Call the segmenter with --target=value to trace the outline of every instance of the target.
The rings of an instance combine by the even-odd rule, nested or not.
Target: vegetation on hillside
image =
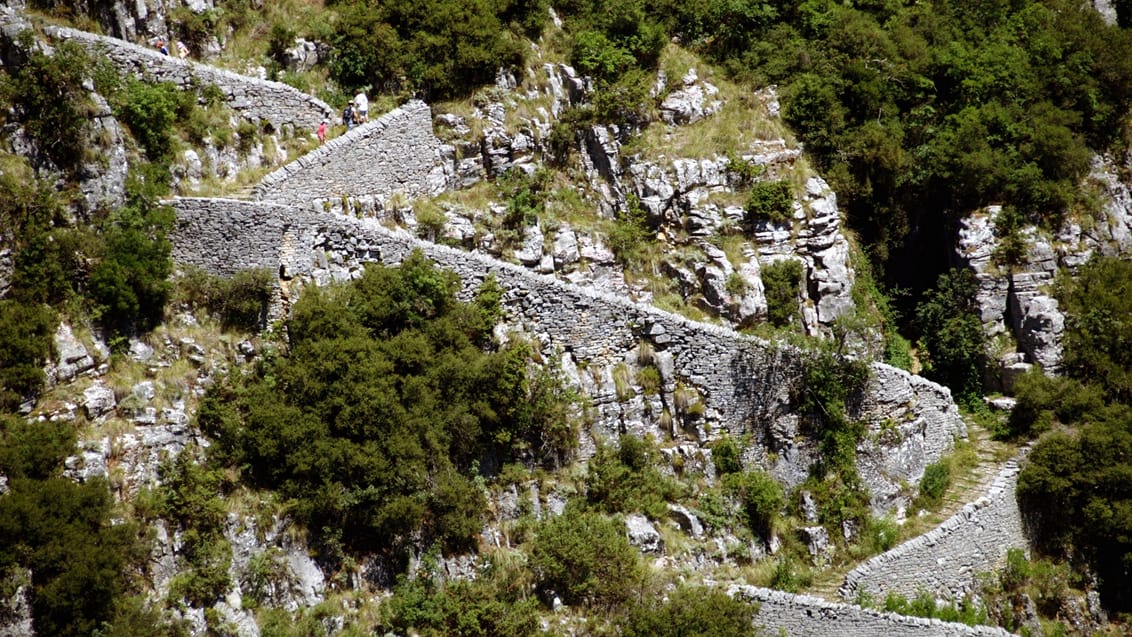
[[[148,514],[173,522],[182,533],[182,571],[170,586],[173,603],[204,607],[221,599],[232,554],[223,536],[223,496],[243,483],[277,492],[330,563],[376,553],[402,574],[375,627],[426,634],[532,634],[555,596],[597,618],[592,632],[612,634],[751,634],[751,607],[714,592],[678,587],[666,600],[626,539],[620,515],[639,511],[659,519],[673,500],[694,499],[705,522],[742,519],[751,538],[787,534],[800,497],[744,463],[733,439],[716,445],[720,480],[712,489],[661,473],[654,443],[630,437],[601,443],[564,515],[515,530],[525,561],[497,553],[474,582],[445,583],[429,569],[429,559],[477,548],[487,499],[502,466],[558,468],[577,441],[572,398],[531,346],[493,342],[500,291],[488,282],[470,303],[456,301],[457,280],[415,255],[399,268],[374,267],[352,284],[304,293],[285,329],[289,339],[246,374],[234,373],[214,387],[199,412],[201,425],[216,441],[202,466],[191,454],[165,466]],[[909,292],[897,298],[927,375],[950,386],[959,402],[978,404],[985,353],[969,273],[943,270],[954,222],[976,207],[1002,202],[1007,234],[1030,222],[1051,228],[1068,215],[1090,215],[1090,201],[1079,186],[1094,152],[1122,148],[1132,91],[1132,43],[1126,30],[1105,26],[1086,3],[1058,0],[995,2],[789,2],[565,0],[555,5],[566,27],[544,43],[595,81],[590,103],[563,114],[553,144],[563,151],[576,129],[595,121],[644,126],[657,96],[649,94],[663,49],[675,38],[749,86],[779,85],[786,118],[839,195],[883,282]],[[28,145],[27,158],[4,155],[0,168],[0,222],[13,253],[14,275],[0,306],[0,466],[11,490],[0,499],[0,568],[13,578],[30,568],[30,598],[39,634],[156,634],[178,630],[133,594],[147,553],[144,534],[134,522],[111,523],[118,513],[104,483],[63,480],[61,459],[74,450],[75,425],[65,422],[28,423],[12,414],[39,391],[59,316],[103,330],[115,347],[159,323],[171,294],[167,210],[159,204],[180,139],[216,140],[232,133],[204,113],[217,96],[114,77],[64,42],[50,57],[29,47],[28,55],[0,71],[0,119]],[[1127,582],[1132,579],[1132,361],[1129,263],[1099,258],[1057,285],[1067,315],[1065,379],[1026,375],[1017,384],[1019,404],[1000,434],[1037,440],[1018,492],[1041,552],[1095,575],[1108,608],[1132,611]],[[251,2],[219,0],[213,12],[171,12],[174,29],[198,53],[212,34],[261,32],[278,74],[284,45],[308,28],[331,43],[327,72],[340,89],[455,99],[493,81],[500,67],[517,67],[550,18],[542,0],[338,0],[318,24],[258,25]],[[822,454],[803,487],[817,500],[819,521],[837,538],[856,527],[876,549],[892,545],[895,526],[873,519],[854,461],[865,428],[852,417],[868,368],[825,351],[815,353],[792,397]],[[82,205],[74,181],[100,160],[86,80],[92,78],[137,147],[124,207],[113,210]],[[264,328],[268,272],[223,283],[189,272],[181,299],[220,317],[226,328]],[[511,203],[500,230],[513,241],[549,199],[547,178],[499,180]],[[763,270],[771,323],[796,324],[801,267],[784,260]],[[631,202],[611,224],[610,242],[622,264],[638,259],[651,232],[639,202]],[[779,180],[754,186],[744,205],[747,224],[790,218],[791,184]],[[797,539],[790,537],[770,581],[783,588],[799,587]],[[938,464],[921,480],[919,504],[937,506],[952,477],[948,465]],[[1010,564],[1017,589],[1065,566],[1024,566]],[[893,610],[940,614],[924,600],[890,599]],[[40,1],[33,8],[72,13],[89,3]],[[1008,266],[1019,254],[1016,234],[999,257]],[[977,609],[955,608],[944,616],[977,617]]]
[[[485,508],[480,469],[515,460],[554,467],[567,458],[576,441],[568,396],[551,370],[533,371],[530,349],[519,342],[503,348],[493,346],[492,329],[500,318],[500,289],[491,279],[484,283],[471,303],[457,301],[458,277],[433,266],[421,253],[414,253],[395,269],[371,264],[363,277],[346,286],[306,290],[287,323],[288,353],[262,361],[255,375],[232,377],[212,390],[199,408],[200,428],[216,439],[211,458],[220,465],[238,468],[253,485],[276,489],[334,559],[339,548],[382,553],[403,567],[411,548],[438,545],[446,552],[468,551],[476,546]]]
[[[1123,326],[1132,315],[1132,297],[1126,292],[1132,277],[1132,262],[1099,257],[1082,267],[1075,278],[1062,278],[1057,293],[1068,315],[1065,343],[1070,378],[1047,378],[1036,373],[1023,379],[1018,388],[1018,405],[1008,424],[1008,434],[1031,435],[1048,432],[1038,440],[1019,479],[1018,500],[1029,517],[1036,546],[1045,554],[1085,565],[1096,576],[1106,607],[1124,612],[1132,611],[1132,592],[1127,585],[1132,579],[1132,401],[1127,381],[1132,375],[1132,341]]]

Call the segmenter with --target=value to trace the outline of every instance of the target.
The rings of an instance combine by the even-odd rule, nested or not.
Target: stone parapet
[[[357,127],[265,177],[255,189],[254,199],[309,208],[315,200],[339,197],[345,200],[368,197],[377,197],[384,200],[399,193],[408,198],[438,194],[445,189],[447,182],[441,160],[441,144],[433,134],[430,108],[424,102],[413,100],[373,121]]]
[[[59,26],[49,26],[44,30],[50,38],[78,43],[94,56],[109,60],[121,73],[158,82],[170,82],[182,89],[211,85],[217,86],[225,96],[227,104],[244,118],[254,122],[269,122],[277,131],[289,126],[297,131],[314,132],[323,118],[331,118],[334,113],[329,105],[286,84],[250,77],[201,63],[162,54],[158,51],[122,40]]]
[[[1009,461],[992,482],[986,494],[975,502],[965,505],[961,510],[934,529],[869,560],[850,572],[840,590],[843,599],[853,599],[863,593],[882,600],[891,592],[911,598],[923,590],[937,597],[957,599],[976,589],[976,575],[996,570],[1004,564],[1008,548],[1028,548],[1020,511],[1015,496],[1015,489],[1020,468],[1019,459]]]
[[[760,604],[760,609],[754,621],[769,635],[784,634],[793,637],[1007,637],[1012,634],[998,627],[974,626],[931,619],[906,616],[872,610],[853,605],[833,603],[814,597],[743,585],[732,585],[727,594]]]

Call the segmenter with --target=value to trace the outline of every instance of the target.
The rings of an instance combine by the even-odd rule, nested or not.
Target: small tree
[[[619,606],[633,597],[640,587],[644,573],[638,555],[627,540],[623,524],[595,513],[584,512],[569,506],[563,514],[548,521],[539,530],[534,541],[529,563],[544,594],[556,594],[566,603],[608,608]]]

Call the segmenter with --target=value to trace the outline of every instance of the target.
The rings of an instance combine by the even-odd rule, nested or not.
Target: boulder
[[[116,401],[114,392],[99,381],[87,388],[83,393],[83,400],[82,405],[86,413],[88,419],[93,420],[97,419],[113,411],[116,406]]]
[[[702,525],[697,516],[688,509],[680,505],[672,504],[668,504],[669,515],[681,528],[686,533],[694,538],[699,538],[703,536],[704,530]]]
[[[648,518],[639,514],[629,514],[625,519],[628,538],[630,543],[645,553],[659,553],[663,551],[663,542],[658,531]]]

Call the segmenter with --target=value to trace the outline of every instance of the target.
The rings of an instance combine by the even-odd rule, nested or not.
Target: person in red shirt
[[[317,130],[317,136],[321,143],[325,143],[326,139],[327,127],[327,121],[325,118],[321,123]]]

